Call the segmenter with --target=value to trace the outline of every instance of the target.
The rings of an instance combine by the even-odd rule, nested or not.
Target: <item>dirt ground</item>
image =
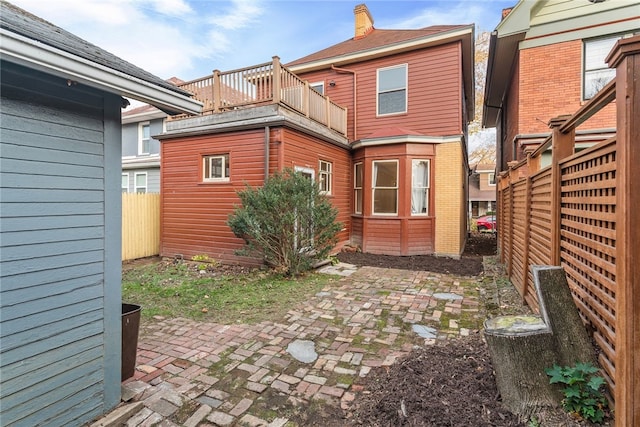
[[[527,423],[522,422],[514,415],[502,407],[487,347],[480,332],[470,336],[448,341],[445,345],[428,346],[414,350],[410,355],[388,368],[374,370],[357,388],[362,388],[349,412],[344,414],[344,426],[487,426],[501,427],[522,426],[585,426],[591,424],[578,422],[559,409],[545,411],[537,416],[535,420]],[[341,261],[361,266],[365,265],[414,270],[422,270],[459,275],[477,275],[483,273],[483,256],[496,255],[496,238],[492,233],[474,235],[470,237],[463,255],[460,260],[430,256],[397,257],[346,252],[340,253],[338,257]],[[498,290],[498,314],[508,314],[527,311],[527,307],[522,307],[515,289],[510,285]]]
[[[429,255],[409,256],[400,257],[396,256],[367,254],[360,252],[341,252],[338,256],[340,261],[360,266],[366,265],[371,266],[402,269],[418,271],[429,271],[440,273],[459,275],[463,276],[480,274],[483,270],[482,257],[486,255],[496,255],[496,237],[491,233],[482,233],[473,235],[468,241],[463,254],[460,259],[456,259],[444,257],[437,257]]]

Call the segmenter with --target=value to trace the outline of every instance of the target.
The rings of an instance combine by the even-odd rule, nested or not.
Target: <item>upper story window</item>
[[[429,160],[412,160],[412,184],[411,207],[411,211],[412,215],[428,215],[429,211],[429,194],[430,182],[429,178],[430,170],[430,164]]]
[[[373,214],[396,215],[398,211],[398,160],[385,160],[383,161],[373,161],[373,183],[372,187],[373,209]]]
[[[325,194],[330,195],[332,194],[332,163],[325,161],[319,160],[319,183],[320,191]]]
[[[141,123],[139,126],[139,133],[138,154],[140,155],[149,154],[150,152],[151,137],[150,134],[150,123]]]
[[[354,164],[354,213],[359,214],[363,214],[363,164],[362,162]]]
[[[324,95],[324,82],[316,82],[314,83],[310,83],[309,86],[314,89],[321,94]]]
[[[583,99],[590,99],[600,90],[615,77],[615,69],[609,68],[605,62],[605,58],[609,54],[616,42],[621,36],[617,35],[612,37],[593,39],[584,41],[583,95]]]
[[[135,192],[138,193],[146,193],[147,191],[147,174],[146,172],[143,172],[139,173],[135,173]]]
[[[489,173],[488,176],[488,185],[491,186],[495,186],[496,184],[496,177],[495,173]]]
[[[402,65],[379,69],[377,71],[377,115],[383,115],[401,113],[407,112],[407,64]]]
[[[123,193],[127,193],[129,190],[129,173],[122,173],[122,179],[121,183],[122,191]]]
[[[212,155],[203,157],[203,181],[208,182],[229,181],[230,175],[230,171],[229,154],[223,154],[221,155]]]

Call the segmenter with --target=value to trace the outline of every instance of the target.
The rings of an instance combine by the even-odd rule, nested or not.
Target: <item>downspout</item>
[[[337,72],[347,73],[351,73],[353,76],[353,121],[354,131],[353,140],[356,141],[357,139],[357,80],[356,71],[354,70],[336,67],[332,63],[331,69]]]
[[[265,157],[264,160],[264,177],[265,183],[269,175],[269,159],[270,151],[269,153],[270,137],[270,127],[265,125],[264,146]]]

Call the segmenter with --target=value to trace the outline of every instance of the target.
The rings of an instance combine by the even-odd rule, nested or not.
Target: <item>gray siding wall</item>
[[[122,125],[122,156],[138,156],[139,128],[140,123],[130,123]],[[163,119],[156,119],[148,121],[150,125],[150,135],[156,135],[161,134],[163,130]],[[158,140],[151,138],[150,145],[150,154],[160,154],[160,143]]]
[[[123,170],[122,173],[124,174],[128,174],[128,180],[129,186],[127,192],[135,192],[135,174],[147,172],[147,193],[160,193],[160,171],[159,167],[157,168],[129,169]]]
[[[65,80],[1,62],[0,140],[0,422],[1,426],[24,425],[66,426],[82,424],[114,407],[120,399],[120,326],[121,312],[120,267],[120,180],[121,133],[119,98],[78,85],[69,87]]]

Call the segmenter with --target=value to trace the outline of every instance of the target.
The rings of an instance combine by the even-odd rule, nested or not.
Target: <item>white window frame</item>
[[[231,177],[226,175],[227,166],[229,169],[229,176],[230,174],[230,156],[229,152],[224,154],[208,155],[203,156],[202,168],[202,172],[203,182],[228,182]],[[222,177],[208,177],[206,172],[207,168],[207,163],[209,163],[209,173],[212,170],[211,163],[215,159],[222,159]]]
[[[318,173],[319,178],[318,181],[321,193],[327,195],[332,195],[333,166],[333,163],[328,161],[323,160],[319,160]],[[328,170],[323,170],[323,165],[327,166]],[[326,188],[322,188],[322,183],[326,183]]]
[[[605,61],[605,59],[610,50],[609,48],[601,59],[602,63],[597,66],[593,66],[587,69],[587,53],[588,45],[605,41],[611,41],[612,43],[611,49],[616,41],[623,37],[621,34],[607,36],[583,40],[582,82],[582,99],[585,101],[592,98],[606,83],[602,83],[600,87],[593,93],[587,94],[587,75],[595,73],[605,73],[606,77],[607,83],[611,81],[615,76],[615,68],[609,68]]]
[[[380,117],[399,114],[406,114],[408,110],[408,63],[382,68],[377,69],[376,76],[376,115]],[[404,109],[401,111],[396,111],[384,113],[380,113],[380,95],[384,93],[398,91],[403,89],[405,93],[405,100]],[[380,74],[393,69],[397,69],[400,68],[404,68],[405,72],[404,86],[395,87],[391,89],[387,89],[383,91],[380,90]]]
[[[151,127],[150,122],[140,122],[138,129],[138,155],[149,155],[151,151]],[[144,133],[144,128],[148,126],[149,134],[148,138],[145,138]],[[145,152],[144,147],[146,141],[147,145],[147,149]]]
[[[147,172],[136,172],[134,178],[134,192],[137,193],[147,193],[148,191],[148,176]],[[145,178],[145,183],[144,187],[138,185],[138,179],[136,179],[140,176],[144,176]],[[139,189],[141,189],[144,188],[144,191],[139,191]]]
[[[325,85],[324,81],[320,81],[320,82],[309,83],[309,86],[318,92],[323,95],[325,95]],[[316,89],[320,86],[321,90]]]
[[[382,159],[372,161],[372,172],[371,170],[372,177],[371,186],[372,190],[371,211],[373,215],[386,216],[398,216],[399,194],[399,188],[398,184],[399,176],[399,161],[396,159]],[[396,163],[396,185],[393,187],[376,187],[376,175],[375,177],[377,163]],[[396,196],[395,212],[375,212],[375,194],[376,190],[395,190]]]
[[[412,199],[412,203],[411,216],[429,216],[430,205],[429,201],[430,197],[430,185],[431,181],[430,177],[431,171],[431,163],[429,159],[412,159],[412,182],[411,187],[412,193],[411,195]],[[420,162],[426,162],[427,166],[427,182],[426,186],[414,186],[415,180],[413,176],[414,164]],[[426,212],[413,212],[413,192],[418,189],[425,191],[425,204]]]
[[[492,172],[488,174],[488,185],[491,186],[496,186],[496,174]]]
[[[126,173],[122,173],[122,178],[125,178],[126,176],[126,187],[124,186],[122,186],[122,192],[124,193],[128,193],[129,191],[129,185],[130,177],[128,172]]]
[[[364,193],[363,189],[364,179],[364,175],[363,162],[358,162],[354,164],[354,178],[353,182],[354,198],[354,214],[362,214],[363,212],[364,202],[363,197]],[[361,178],[360,186],[358,186],[358,165],[360,168],[360,180]],[[360,200],[360,206],[358,206],[358,200]]]

